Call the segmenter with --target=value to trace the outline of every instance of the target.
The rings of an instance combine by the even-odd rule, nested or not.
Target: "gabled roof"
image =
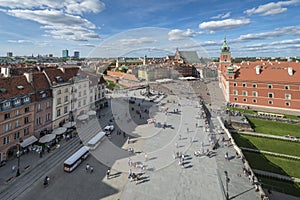
[[[36,91],[37,90],[41,90],[50,89],[50,85],[44,73],[40,72],[36,72],[32,74],[32,84]]]
[[[0,99],[4,99],[11,98],[15,97],[29,94],[34,92],[34,89],[31,84],[28,83],[26,78],[23,74],[22,76],[16,76],[4,78],[0,78]]]
[[[70,67],[66,68],[59,69],[55,68],[45,68],[44,71],[48,77],[51,83],[51,84],[60,82],[62,83],[67,82],[71,79],[76,76],[79,70],[79,68],[77,67]]]
[[[199,63],[200,61],[200,60],[196,51],[179,51],[179,54],[181,58],[183,58],[186,63]]]

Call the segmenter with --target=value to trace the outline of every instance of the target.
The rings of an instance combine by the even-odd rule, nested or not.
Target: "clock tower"
[[[226,41],[226,37],[225,36],[223,44],[221,48],[220,59],[220,69],[222,72],[226,71],[227,67],[231,64],[231,55],[230,48],[227,43]]]

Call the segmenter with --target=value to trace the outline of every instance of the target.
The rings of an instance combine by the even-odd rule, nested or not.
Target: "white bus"
[[[64,171],[68,172],[72,172],[82,161],[86,159],[89,154],[89,148],[85,146],[83,146],[70,157],[66,160],[64,162]]]
[[[102,131],[100,132],[93,137],[87,144],[87,146],[91,149],[89,150],[93,150],[97,148],[97,147],[105,138],[106,133]]]

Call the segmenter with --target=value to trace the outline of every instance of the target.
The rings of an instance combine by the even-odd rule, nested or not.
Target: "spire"
[[[229,52],[230,48],[227,43],[226,38],[226,34],[224,37],[224,41],[222,46],[221,49],[222,52]]]

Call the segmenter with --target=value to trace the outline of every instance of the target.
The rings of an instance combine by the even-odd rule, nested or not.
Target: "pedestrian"
[[[225,155],[225,160],[229,161],[228,156],[228,152],[226,152]]]
[[[109,179],[110,173],[110,169],[108,169],[106,173],[107,179]]]
[[[86,172],[88,172],[90,168],[90,166],[87,162],[86,167]]]
[[[189,128],[187,128],[187,132],[189,132]]]
[[[90,169],[90,173],[93,173],[93,167],[91,165]]]
[[[14,164],[12,167],[12,172],[14,172],[16,168],[16,166]]]
[[[132,163],[131,158],[128,158],[128,165],[131,166],[132,166]]]
[[[236,150],[236,158],[240,157],[239,156],[238,152]]]
[[[181,140],[181,134],[179,134],[179,140]]]
[[[198,125],[196,122],[196,127],[197,129]]]
[[[129,172],[128,178],[129,180],[132,176],[132,171],[130,167]]]
[[[178,143],[176,141],[175,145],[177,149],[178,147]]]
[[[145,162],[149,161],[148,160],[148,156],[145,152]]]

